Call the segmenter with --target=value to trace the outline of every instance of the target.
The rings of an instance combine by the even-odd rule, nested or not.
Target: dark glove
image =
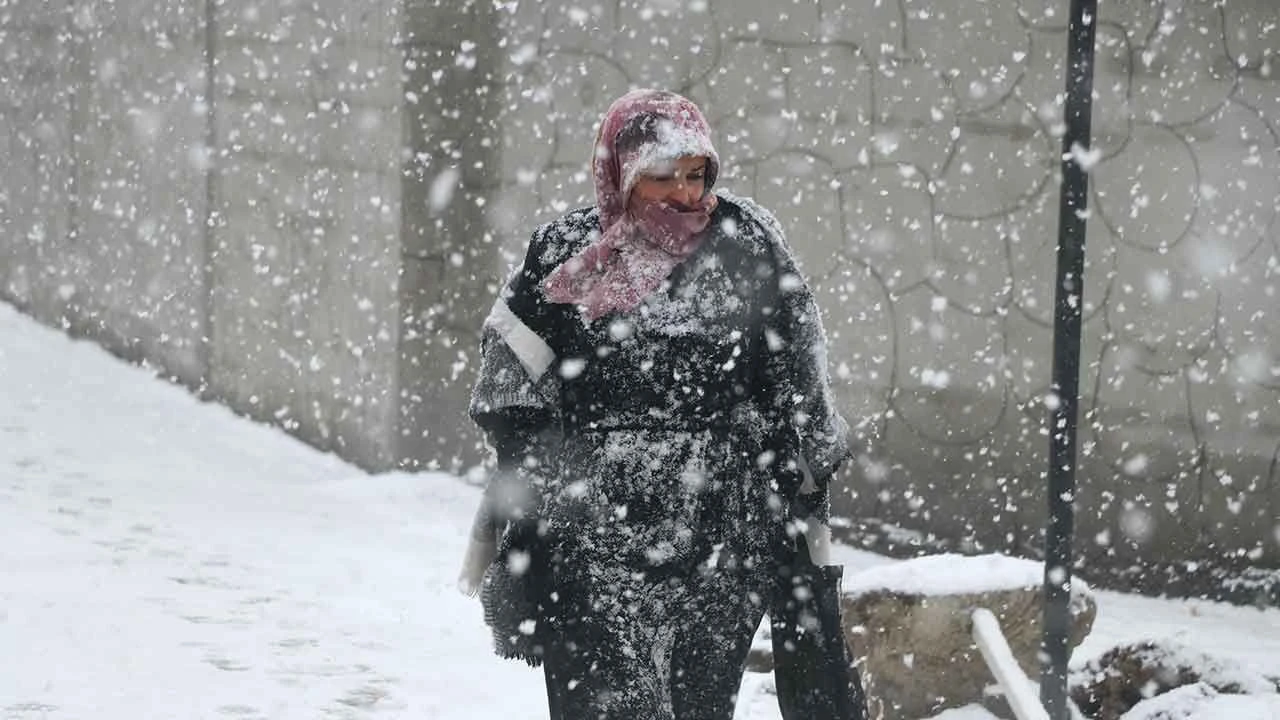
[[[545,651],[547,619],[549,615],[551,571],[545,537],[541,536],[537,512],[555,472],[552,460],[559,444],[559,432],[545,424],[525,423],[514,420],[489,430],[498,455],[498,467],[485,487],[484,510],[488,515],[487,521],[502,532],[496,553],[484,574],[480,589],[485,621],[492,631],[495,650],[501,657],[522,659],[531,665],[540,665]]]
[[[514,521],[509,525],[498,547],[497,555],[486,571],[481,585],[480,594],[486,624],[491,628],[495,652],[501,657],[523,660],[532,666],[539,666],[544,658],[547,639],[547,619],[550,613],[550,563],[544,540],[539,536],[536,519],[527,518]]]
[[[489,503],[489,513],[500,528],[510,521],[533,517],[555,472],[552,460],[559,446],[559,432],[551,428],[513,425],[492,431],[491,439],[497,451],[497,468],[488,481],[485,492]]]

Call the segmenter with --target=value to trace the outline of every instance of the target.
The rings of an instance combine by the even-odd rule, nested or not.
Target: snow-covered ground
[[[439,473],[370,475],[264,426],[256,425],[111,357],[92,344],[72,341],[0,305],[0,719],[181,719],[450,718],[519,720],[545,717],[541,673],[492,656],[477,602],[456,592],[453,581],[478,490]],[[1102,592],[1094,631],[1076,657],[1082,661],[1124,641],[1170,638],[1253,673],[1280,677],[1280,613],[1204,602],[1166,601]],[[1189,691],[1164,703],[1203,709],[1200,718],[1280,719],[1276,694],[1220,699],[1215,707]],[[746,680],[738,718],[776,720],[778,714],[764,675]],[[890,560],[845,548],[840,551],[850,574]],[[972,707],[939,715],[946,720],[977,720],[991,715]]]

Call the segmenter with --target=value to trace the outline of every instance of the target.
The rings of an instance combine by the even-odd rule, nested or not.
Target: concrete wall
[[[210,247],[212,292],[209,382],[216,396],[258,418],[282,424],[315,443],[368,466],[385,467],[394,462],[398,406],[398,370],[402,103],[401,52],[395,43],[401,20],[399,2],[320,3],[225,0],[213,4],[213,55],[216,59],[213,123],[216,151],[212,176],[215,212]]]
[[[215,2],[0,0],[0,295],[38,317],[155,365],[204,394],[372,468],[432,464],[464,469],[485,454],[464,416],[480,319],[535,223],[592,200],[587,167],[594,125],[607,102],[633,86],[669,87],[694,97],[711,116],[724,161],[723,184],[764,202],[780,216],[824,304],[840,398],[855,425],[860,455],[844,477],[840,506],[874,535],[880,522],[954,545],[1032,551],[1041,543],[1054,255],[1065,3],[997,0],[956,9],[946,3],[734,0],[569,2],[219,0]],[[1093,174],[1086,287],[1079,551],[1090,565],[1123,568],[1134,560],[1234,559],[1244,564],[1280,565],[1280,324],[1275,309],[1280,260],[1276,199],[1280,194],[1280,9],[1265,0],[1223,4],[1118,0],[1102,4],[1094,124],[1100,159]]]
[[[466,381],[447,386],[436,379],[437,367],[455,362],[446,337],[436,353],[437,317],[470,334],[483,316],[478,295],[451,277],[450,252],[480,211],[449,204],[440,218],[428,203],[434,168],[460,166],[452,154],[472,151],[475,126],[450,120],[478,94],[463,91],[495,61],[458,66],[453,49],[477,27],[486,48],[497,46],[491,11],[439,10],[435,3],[388,0],[355,3],[272,0],[74,2],[70,0],[0,1],[0,167],[0,295],[48,323],[94,339],[127,358],[146,361],[199,393],[371,468],[462,462],[457,446]],[[441,407],[454,409],[454,416],[440,423]],[[484,168],[470,164],[466,184]],[[482,451],[472,438],[468,458]]]
[[[478,463],[489,455],[466,413],[478,346],[478,330],[495,296],[506,267],[495,261],[502,239],[490,230],[487,217],[503,146],[500,121],[503,56],[495,3],[483,0],[440,3],[433,0],[408,0],[404,43],[407,57],[405,90],[408,160],[403,187],[403,272],[400,359],[404,397],[400,457],[412,463],[420,461],[458,470]]]
[[[200,6],[138,2],[130,13],[123,5],[74,3],[63,0],[25,0],[0,5],[0,169],[0,294],[43,320],[95,338],[130,358],[147,358],[189,383],[202,376],[201,339],[207,326],[205,277],[199,270],[205,258],[206,176],[200,165],[208,129],[204,122],[204,18]]]

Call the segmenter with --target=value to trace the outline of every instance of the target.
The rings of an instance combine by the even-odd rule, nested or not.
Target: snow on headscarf
[[[631,310],[664,282],[674,268],[698,248],[718,200],[710,191],[718,172],[718,156],[710,140],[708,123],[694,102],[672,92],[636,89],[615,101],[606,112],[597,135],[592,161],[601,236],[552,272],[544,282],[544,293],[552,302],[577,304],[588,323],[612,312]],[[707,157],[704,195],[691,207],[678,207],[666,202],[649,202],[629,213],[630,194],[641,174],[682,157]]]

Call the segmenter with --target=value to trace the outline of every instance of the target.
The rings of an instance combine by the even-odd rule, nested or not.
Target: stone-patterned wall
[[[502,185],[489,217],[507,241],[509,263],[535,223],[592,200],[587,171],[593,127],[610,100],[633,86],[677,89],[701,103],[712,121],[723,158],[723,184],[761,200],[780,217],[821,296],[841,401],[856,426],[862,453],[846,477],[841,508],[874,529],[875,518],[964,546],[1035,551],[1045,514],[1046,390],[1049,382],[1065,36],[1065,3],[1009,0],[961,4],[896,0],[879,3],[619,0],[504,4],[509,73],[505,93]],[[1120,567],[1136,557],[1272,564],[1280,562],[1280,300],[1280,238],[1276,220],[1280,180],[1280,8],[1269,2],[1191,3],[1118,0],[1103,4],[1098,31],[1094,148],[1086,274],[1078,552],[1091,564]]]

